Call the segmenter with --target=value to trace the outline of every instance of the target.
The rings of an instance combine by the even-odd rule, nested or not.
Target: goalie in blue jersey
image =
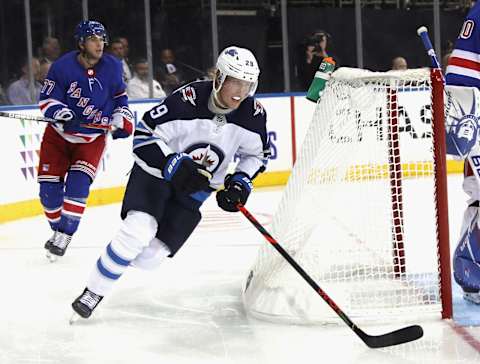
[[[468,206],[464,214],[463,223],[459,241],[453,257],[454,280],[462,287],[465,299],[480,305],[480,235],[479,222],[480,176],[478,168],[480,160],[480,154],[478,128],[478,108],[474,108],[477,101],[474,98],[472,109],[458,121],[457,125],[451,127],[447,135],[447,152],[466,159],[464,167],[464,177],[463,188],[469,197]],[[446,79],[447,85],[474,87],[480,90],[480,3],[476,3],[467,16],[464,22],[448,64],[446,71]]]

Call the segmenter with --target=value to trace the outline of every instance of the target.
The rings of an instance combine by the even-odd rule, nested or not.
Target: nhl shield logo
[[[191,86],[187,86],[181,90],[182,98],[183,101],[186,102],[188,101],[189,102],[194,106],[196,106],[195,100],[196,98],[196,94],[195,89]]]

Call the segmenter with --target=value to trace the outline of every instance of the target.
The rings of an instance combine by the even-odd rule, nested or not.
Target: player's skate
[[[48,253],[53,242],[55,238],[56,230],[51,237],[47,240],[44,246],[44,247],[47,251],[47,256],[48,254]]]
[[[59,256],[63,256],[70,242],[71,242],[72,236],[62,232],[56,231],[52,237],[45,245],[45,248],[48,250],[47,254],[47,258],[52,262],[56,261]]]
[[[480,294],[478,290],[477,291],[469,290],[465,290],[465,287],[464,290],[464,296],[463,294],[464,299],[468,301],[476,304],[480,304]]]
[[[103,296],[98,295],[91,291],[87,288],[85,288],[82,294],[72,303],[72,307],[75,312],[70,320],[71,324],[77,320],[79,316],[86,319],[90,317],[92,313],[96,306],[100,303],[103,298]]]
[[[57,256],[51,254],[50,252],[50,248],[51,248],[54,241],[55,241],[55,237],[57,233],[57,231],[54,231],[53,235],[47,240],[44,246],[44,247],[46,250],[46,255],[47,259],[51,262],[55,262],[57,258]]]

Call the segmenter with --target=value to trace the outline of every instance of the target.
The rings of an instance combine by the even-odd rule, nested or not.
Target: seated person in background
[[[447,52],[449,53],[444,54],[442,58],[442,62],[441,65],[442,69],[442,73],[445,75],[446,74],[446,70],[449,62],[449,60],[451,56],[451,52]]]
[[[52,63],[59,58],[59,57],[61,53],[61,49],[60,44],[58,39],[54,37],[46,37],[43,41],[42,46],[39,53],[40,53],[40,59],[41,61],[45,61],[51,64]]]
[[[132,78],[132,74],[130,68],[130,67],[127,62],[125,56],[125,50],[124,43],[120,40],[117,38],[112,40],[109,46],[108,50],[110,54],[111,54],[121,61],[123,72],[123,79],[125,83],[129,83],[127,82]]]
[[[400,56],[393,58],[392,61],[391,70],[407,70],[408,68],[408,64],[405,58]]]
[[[46,78],[52,63],[51,63],[44,59],[43,58],[40,62],[40,68],[37,80],[43,85],[44,82]]]
[[[39,101],[40,91],[43,85],[39,82],[40,70],[40,61],[36,58],[32,58],[32,69],[34,81],[34,92],[33,99],[30,90],[29,72],[30,70],[28,60],[25,60],[22,64],[22,70],[21,68],[22,75],[19,79],[15,81],[8,87],[7,92],[7,96],[9,103],[16,105],[23,105],[34,104]]]
[[[184,84],[185,80],[183,73],[179,68],[175,61],[175,55],[172,49],[163,49],[160,54],[160,59],[159,70],[160,80],[161,84],[167,95],[171,94],[175,90],[179,87]]]
[[[4,105],[8,104],[7,99],[5,93],[5,92],[0,84],[0,105]]]
[[[213,80],[215,77],[217,69],[215,66],[211,66],[213,67],[209,67],[206,72],[206,79],[211,80]]]
[[[127,94],[130,99],[135,99],[150,98],[149,91],[149,86],[148,71],[149,73],[148,63],[146,59],[141,59],[136,61],[134,65],[135,76],[128,82],[127,89]],[[153,79],[153,98],[161,98],[166,96],[166,95],[160,84],[157,80]]]

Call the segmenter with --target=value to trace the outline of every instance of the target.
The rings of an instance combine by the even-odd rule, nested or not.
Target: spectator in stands
[[[407,70],[408,68],[408,64],[405,58],[400,56],[399,56],[392,59],[391,70]]]
[[[51,66],[51,63],[46,60],[47,59],[42,59],[40,62],[40,68],[37,80],[43,85],[43,83],[46,77]]]
[[[0,84],[0,105],[4,105],[8,104],[7,98],[2,86]]]
[[[42,84],[39,82],[40,68],[40,63],[38,58],[33,58],[31,65],[34,81],[34,94],[33,99],[30,90],[29,74],[30,70],[28,60],[22,63],[22,76],[18,80],[13,82],[7,89],[7,97],[10,103],[16,105],[23,105],[34,104],[38,102],[41,88],[42,88]]]
[[[127,38],[125,37],[118,37],[117,39],[122,43],[124,51],[124,58],[128,65],[129,63],[130,65],[129,61],[128,56],[129,58],[129,43]]]
[[[172,49],[162,49],[160,55],[159,70],[160,82],[163,88],[167,95],[171,94],[175,90],[182,85],[185,81],[184,74],[175,61],[175,55]]]
[[[58,59],[61,53],[61,49],[60,44],[58,39],[54,37],[47,37],[43,39],[42,47],[40,50],[40,60],[42,61],[44,60],[51,64],[52,63],[57,59]]]
[[[119,38],[115,38],[110,42],[108,51],[117,58],[121,61],[123,70],[123,78],[126,84],[132,78],[132,74],[129,66],[125,58],[125,49],[124,44]]]
[[[213,80],[215,78],[216,72],[217,70],[215,66],[211,66],[213,67],[209,67],[206,72],[206,79],[211,80]]]
[[[327,50],[327,48],[331,38],[330,34],[323,30],[317,30],[307,37],[302,46],[301,60],[299,64],[298,70],[301,87],[303,90],[307,90],[320,64],[325,57],[333,57]],[[337,59],[333,58],[337,61]]]
[[[149,80],[148,75],[149,69],[147,60],[141,59],[136,61],[134,65],[135,76],[128,82],[127,88],[127,92],[129,99],[134,99],[149,98]],[[166,95],[160,84],[157,80],[153,79],[153,98],[161,98],[166,96]]]
[[[446,69],[448,65],[449,60],[451,55],[451,52],[449,52],[443,55],[441,65],[443,74],[445,75],[446,73]]]

